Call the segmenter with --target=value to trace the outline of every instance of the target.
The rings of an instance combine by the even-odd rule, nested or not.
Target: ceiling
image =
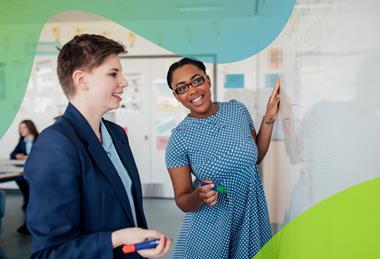
[[[106,19],[104,18],[91,13],[84,12],[78,11],[68,11],[56,15],[50,18],[49,21],[54,23],[59,22],[81,22],[100,21],[105,21]]]

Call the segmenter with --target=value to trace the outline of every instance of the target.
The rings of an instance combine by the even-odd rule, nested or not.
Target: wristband
[[[275,119],[273,119],[269,121],[265,119],[265,116],[264,118],[264,122],[267,124],[273,124],[275,121]]]

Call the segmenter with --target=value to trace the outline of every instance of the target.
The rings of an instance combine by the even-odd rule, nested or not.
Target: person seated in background
[[[22,160],[26,160],[27,157],[30,152],[34,142],[35,142],[39,134],[39,133],[35,125],[32,120],[24,120],[20,122],[19,127],[19,136],[20,134],[19,142],[10,155],[10,158],[13,159]]]
[[[33,145],[38,137],[39,133],[33,121],[28,119],[20,122],[19,127],[19,135],[20,135],[18,143],[10,155],[10,159],[17,160],[26,160],[31,151]],[[25,210],[28,204],[29,198],[29,188],[27,182],[23,179],[19,179],[21,180],[16,180],[16,184],[17,184],[23,196],[23,202],[22,209]],[[28,230],[25,223],[19,227],[17,231],[23,234],[29,234]]]

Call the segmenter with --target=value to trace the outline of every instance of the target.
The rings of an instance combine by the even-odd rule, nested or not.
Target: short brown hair
[[[78,69],[81,69],[85,71],[90,71],[94,68],[100,66],[108,56],[114,54],[118,55],[127,52],[123,45],[115,41],[99,35],[89,34],[81,34],[83,35],[76,36],[62,47],[59,53],[57,63],[57,70],[58,78],[64,94],[68,97],[72,96],[75,92],[72,77],[73,72]]]

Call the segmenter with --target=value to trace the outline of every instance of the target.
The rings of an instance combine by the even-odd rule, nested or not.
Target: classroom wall
[[[268,203],[271,222],[281,226],[324,199],[345,189],[375,177],[379,177],[380,169],[377,147],[379,142],[380,122],[379,90],[376,77],[379,73],[379,36],[378,31],[380,4],[375,0],[367,0],[359,3],[353,0],[339,1],[319,0],[321,1],[299,1],[286,27],[272,44],[256,55],[242,61],[228,64],[218,64],[217,71],[216,100],[223,101],[234,98],[239,100],[247,106],[254,120],[256,129],[259,129],[262,117],[265,113],[266,103],[272,90],[273,80],[279,75],[282,79],[280,115],[275,124],[271,146],[265,159],[260,167]],[[6,158],[17,141],[17,123],[27,117],[36,121],[40,130],[52,123],[53,117],[62,113],[66,103],[54,78],[55,62],[55,55],[47,55],[42,52],[36,56],[35,63],[23,104],[14,122],[6,134],[0,141],[0,158]],[[98,33],[121,41],[128,44],[129,55],[159,55],[174,54],[109,21],[95,21],[97,22],[53,23],[47,24],[42,32],[40,42],[51,42],[58,39],[61,45],[77,33]],[[162,197],[173,197],[168,174],[161,169],[155,172],[161,176],[155,179],[147,177],[144,185],[151,183],[152,188],[144,188],[145,195],[158,195]],[[47,108],[37,104],[45,103],[40,98],[50,98],[60,96]],[[124,124],[127,117],[116,113],[112,118]],[[137,143],[132,148],[138,155],[142,145]],[[37,71],[37,67],[44,67],[47,63],[50,68]],[[135,159],[144,161],[141,156]],[[149,150],[153,150],[153,144]]]
[[[164,143],[159,147],[156,143],[155,124],[161,115],[156,112],[151,104],[155,102],[154,95],[154,82],[159,81],[165,85],[166,95],[176,104],[174,116],[176,117],[175,124],[170,123],[164,134],[166,141],[170,134],[170,129],[177,124],[188,112],[180,107],[179,103],[174,98],[165,83],[166,72],[170,64],[179,58],[144,59],[144,56],[166,56],[175,54],[150,42],[113,22],[105,20],[83,22],[49,22],[42,30],[29,82],[22,105],[14,121],[0,142],[1,149],[0,154],[1,159],[7,158],[17,142],[18,138],[17,130],[19,122],[25,118],[34,120],[39,130],[43,129],[53,123],[55,117],[63,113],[68,102],[61,91],[55,71],[57,52],[54,46],[61,46],[75,35],[79,33],[90,33],[101,34],[122,42],[127,46],[128,52],[126,59],[122,59],[125,75],[130,84],[125,93],[125,106],[132,102],[144,106],[137,112],[126,112],[127,108],[122,108],[115,112],[107,114],[107,118],[125,127],[128,133],[144,186],[144,192],[145,196],[174,197],[169,176],[165,169],[164,156]],[[239,62],[217,65],[217,74],[214,75],[214,64],[206,63],[208,74],[218,83],[213,87],[217,97],[213,99],[221,101],[235,98],[239,99],[239,96],[227,96],[226,92],[239,92],[243,89],[255,89],[255,70],[257,66],[255,58],[250,58]],[[243,75],[245,79],[230,83],[232,88],[227,91],[223,86],[226,74],[236,74]],[[146,88],[140,97],[136,95],[134,90],[138,90],[133,85],[137,79]],[[12,182],[0,185],[6,188],[16,188]],[[140,104],[132,100],[134,96],[142,99]],[[131,56],[141,56],[139,59],[127,60]],[[200,53],[188,53],[195,56]],[[239,88],[233,88],[236,82]]]
[[[56,74],[56,64],[57,52],[54,45],[48,48],[43,45],[53,43],[60,47],[78,33],[93,33],[105,35],[120,41],[125,42],[128,46],[129,54],[137,55],[166,54],[170,52],[139,37],[134,37],[133,44],[131,39],[130,32],[122,27],[112,22],[106,21],[97,21],[95,22],[73,22],[47,23],[41,32],[40,43],[35,57],[30,79],[25,95],[24,100],[14,121],[0,142],[1,147],[0,154],[1,159],[8,158],[10,151],[17,142],[18,138],[17,131],[18,123],[25,118],[30,118],[34,120],[40,130],[46,127],[52,123],[54,117],[59,115],[63,112],[67,102],[60,88]],[[48,107],[36,107],[40,102],[52,104]],[[45,70],[39,73],[38,69]],[[55,43],[58,38],[59,44]],[[53,98],[53,101],[47,100]]]

